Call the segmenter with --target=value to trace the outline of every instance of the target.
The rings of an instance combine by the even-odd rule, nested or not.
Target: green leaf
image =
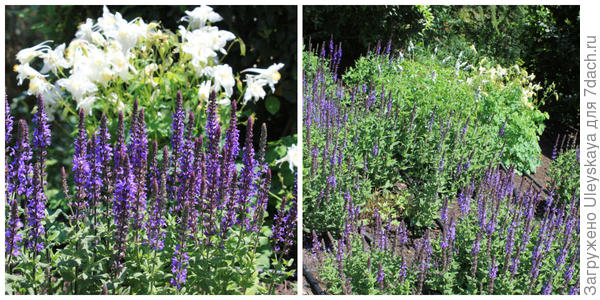
[[[271,95],[267,97],[265,103],[265,107],[270,114],[274,115],[279,111],[280,107],[280,102],[278,98],[275,96]]]

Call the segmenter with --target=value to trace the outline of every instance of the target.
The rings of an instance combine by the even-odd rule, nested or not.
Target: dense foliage
[[[577,117],[579,110],[578,94],[579,58],[579,6],[521,5],[508,6],[502,5],[476,6],[454,5],[420,5],[414,6],[384,5],[379,6],[316,6],[303,8],[305,44],[310,40],[315,44],[326,42],[333,36],[345,46],[345,57],[341,63],[341,68],[345,69],[354,65],[354,61],[364,54],[366,49],[373,49],[378,41],[391,39],[394,47],[407,49],[410,42],[429,51],[436,49],[445,56],[450,55],[457,56],[459,51],[473,45],[480,60],[485,57],[494,62],[505,66],[515,64],[538,75],[535,82],[544,85],[544,90],[538,91],[539,98],[545,100],[542,108],[552,116],[551,121],[557,130],[566,126],[578,128],[579,121]]]
[[[367,85],[374,88],[383,87],[385,93],[401,106],[414,104],[426,111],[436,111],[436,116],[446,120],[454,112],[488,121],[480,128],[483,133],[496,133],[503,127],[503,134],[489,141],[491,149],[499,149],[505,143],[505,152],[501,159],[505,165],[515,165],[518,171],[527,172],[535,172],[535,168],[540,164],[539,158],[541,150],[538,144],[540,136],[545,128],[543,122],[549,115],[540,111],[537,107],[539,102],[536,93],[542,87],[532,82],[535,75],[531,74],[515,65],[505,68],[499,65],[493,65],[485,59],[474,61],[465,57],[477,50],[467,48],[456,57],[431,55],[414,45],[405,53],[400,52],[396,57],[391,53],[375,53],[357,60],[354,67],[350,68],[343,76],[343,82],[350,86]],[[484,139],[475,139],[480,141],[478,148],[484,148]],[[377,91],[374,96],[380,96],[381,92]]]
[[[579,196],[575,188],[578,172],[578,160],[569,160],[576,150],[563,151],[551,169],[564,178],[543,192],[531,185],[516,184],[517,167],[524,171],[535,170],[540,152],[537,142],[543,128],[542,121],[548,116],[538,110],[531,76],[516,66],[507,69],[482,62],[472,66],[462,55],[442,59],[411,47],[406,53],[392,51],[391,46],[376,45],[368,55],[357,60],[354,67],[340,76],[341,47],[331,42],[313,50],[310,44],[304,55],[304,175],[303,224],[312,231],[314,259],[320,264],[318,276],[326,282],[329,294],[503,294],[578,293],[578,252]],[[561,149],[575,145],[575,139],[563,140]]]
[[[170,146],[159,150],[155,141],[149,146],[145,120],[145,109],[135,102],[132,113],[127,118],[130,127],[126,132],[124,113],[119,114],[116,137],[110,138],[108,118],[103,114],[96,132],[87,134],[84,110],[80,110],[78,134],[74,142],[72,180],[62,171],[64,192],[69,202],[69,211],[56,210],[49,215],[46,208],[46,163],[51,131],[48,125],[43,100],[39,98],[31,139],[27,123],[19,119],[17,136],[13,137],[12,117],[6,107],[6,140],[8,146],[7,150],[6,197],[8,201],[5,241],[6,250],[7,292],[13,294],[236,294],[274,293],[274,285],[293,275],[289,255],[295,244],[296,210],[295,196],[281,202],[270,227],[265,221],[271,178],[271,172],[265,159],[266,126],[262,126],[260,147],[255,151],[253,144],[253,118],[249,118],[244,142],[240,144],[235,100],[227,125],[222,130],[218,120],[216,94],[212,93],[209,100],[206,127],[203,136],[196,132],[193,111],[186,115],[182,105],[182,95],[178,92],[176,109],[172,115]]]
[[[310,51],[303,54],[306,67],[304,82],[305,174],[311,178],[305,190],[306,225],[321,232],[330,231],[339,232],[343,224],[344,193],[348,193],[362,205],[365,201],[374,206],[379,192],[395,199],[382,212],[407,211],[412,226],[430,226],[444,199],[456,195],[458,189],[473,173],[487,166],[493,160],[528,171],[534,170],[539,162],[540,149],[537,143],[545,114],[536,109],[531,97],[533,86],[517,67],[506,70],[499,66],[488,69],[481,63],[478,71],[464,71],[466,63],[447,59],[444,63],[433,58],[413,59],[392,56],[391,50],[378,48],[372,55],[358,60],[356,66],[340,77],[337,72],[341,47],[330,44],[329,57],[315,55]],[[398,187],[402,183],[409,186],[400,192]],[[405,55],[413,57],[412,52]]]

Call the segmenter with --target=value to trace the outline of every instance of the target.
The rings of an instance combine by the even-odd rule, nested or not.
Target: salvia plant
[[[453,111],[446,117],[442,117],[437,107],[429,108],[396,101],[386,87],[364,84],[356,87],[343,85],[341,80],[336,80],[335,70],[341,57],[341,48],[335,49],[333,45],[329,59],[323,50],[307,70],[315,69],[314,73],[306,71],[304,81],[304,138],[305,175],[308,179],[304,202],[307,228],[323,231],[339,232],[343,225],[343,206],[348,192],[360,206],[368,202],[371,212],[374,206],[388,214],[405,209],[411,217],[410,226],[428,226],[432,224],[444,198],[455,194],[475,171],[487,166],[488,162],[502,156],[504,145],[497,145],[492,141],[504,135],[502,123],[494,130],[489,130],[490,118],[481,114],[469,115],[459,110]],[[373,195],[377,189],[400,196],[389,203],[378,203]],[[305,57],[314,56],[308,52]]]
[[[335,294],[579,294],[579,203],[577,194],[573,194],[570,199],[556,199],[555,193],[547,195],[531,186],[515,186],[513,169],[505,171],[497,168],[488,168],[480,179],[468,184],[454,201],[445,201],[439,213],[440,224],[418,235],[408,230],[403,220],[397,225],[391,225],[391,218],[386,221],[375,211],[375,222],[369,223],[360,217],[360,208],[349,199],[347,203],[345,230],[337,240],[330,235],[318,235],[313,231],[313,258],[321,264],[319,275],[327,284],[327,292]],[[560,200],[561,205],[552,205],[556,200]]]
[[[559,138],[554,156],[559,155],[548,172],[561,174],[561,178],[551,182],[543,189],[524,179],[518,181],[515,165],[504,166],[511,120],[508,116],[496,124],[494,114],[445,109],[442,105],[428,105],[425,100],[405,101],[396,99],[393,83],[376,85],[371,81],[354,83],[341,81],[338,69],[342,47],[332,42],[304,52],[304,177],[303,222],[309,231],[304,237],[313,241],[309,258],[317,262],[318,275],[331,294],[579,294],[579,195],[575,185],[579,172],[578,152],[575,138]],[[371,51],[381,61],[393,63],[396,57],[389,44],[383,47],[379,44]]]
[[[39,98],[30,136],[27,121],[19,119],[16,128],[7,105],[6,110],[6,230],[5,234],[7,294],[273,294],[277,286],[295,274],[292,268],[296,226],[296,197],[283,198],[271,223],[267,221],[271,172],[265,160],[266,126],[261,127],[259,149],[254,148],[254,119],[248,117],[245,138],[240,137],[235,100],[227,125],[222,129],[218,119],[216,93],[211,93],[206,117],[207,121],[203,134],[194,126],[195,115],[183,109],[182,94],[178,93],[172,119],[169,145],[159,149],[157,142],[148,140],[144,108],[135,100],[131,115],[119,114],[116,134],[111,136],[108,130],[110,120],[103,114],[96,130],[90,133],[86,129],[86,113],[80,109],[78,130],[74,143],[72,170],[62,170],[64,197],[68,198],[69,207],[67,211],[58,210],[51,212],[46,209],[46,163],[51,131],[48,124],[43,98]]]

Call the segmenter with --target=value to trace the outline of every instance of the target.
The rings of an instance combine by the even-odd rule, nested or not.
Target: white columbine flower
[[[473,44],[468,48],[471,50],[475,53],[477,53],[477,51],[474,44]]]
[[[79,65],[86,63],[90,56],[98,55],[98,52],[103,52],[102,50],[93,44],[92,44],[86,40],[80,39],[74,39],[67,47],[65,52],[65,56],[67,61],[72,67],[74,69],[78,68]],[[76,71],[71,71],[72,73]]]
[[[226,54],[225,46],[228,42],[236,37],[230,32],[224,30],[220,30],[216,27],[204,27],[190,32],[181,26],[179,28],[179,32],[182,38],[182,44],[181,48],[183,52],[190,54],[192,57],[192,63],[196,69],[204,68],[209,59],[217,58],[217,52],[221,52],[222,54]]]
[[[111,47],[107,53],[106,52],[106,57],[108,61],[112,71],[125,81],[128,81],[130,77],[130,71],[135,74],[137,73],[135,67],[130,63],[129,58],[129,51],[125,54],[117,47]]]
[[[116,18],[116,29],[111,31],[104,33],[109,37],[113,39],[121,45],[123,52],[126,52],[130,49],[134,47],[141,38],[147,35],[149,26],[140,19],[139,18],[129,22],[121,18]]]
[[[23,64],[28,64],[32,60],[37,57],[41,55],[45,50],[49,50],[52,49],[48,46],[46,44],[53,41],[45,41],[33,47],[22,49],[22,50],[18,52],[16,56],[20,63]]]
[[[52,85],[50,85],[50,87],[41,94],[43,99],[46,106],[53,107],[57,104],[58,100],[62,99],[63,93],[60,87],[56,84]]]
[[[187,21],[192,29],[200,28],[205,26],[207,21],[212,23],[217,22],[222,20],[222,17],[217,13],[213,11],[213,8],[205,5],[201,5],[203,6],[197,7],[191,11],[185,11],[187,16],[182,17],[180,21]]]
[[[84,76],[93,82],[105,85],[110,81],[114,73],[109,68],[109,63],[103,50],[93,45],[89,44],[85,52],[76,59],[73,64],[72,72],[80,74]]]
[[[58,85],[65,88],[70,92],[72,96],[78,103],[83,100],[84,96],[87,94],[93,93],[97,91],[97,86],[85,76],[79,73],[74,73],[68,78],[61,79],[57,81]]]
[[[242,72],[254,72],[258,74],[257,79],[264,79],[270,87],[273,92],[275,91],[274,85],[281,79],[281,75],[278,71],[285,65],[283,63],[280,63],[271,65],[268,69],[251,68],[243,70]]]
[[[266,93],[263,88],[267,82],[262,79],[258,79],[253,76],[246,75],[246,80],[247,86],[244,98],[244,104],[248,102],[251,98],[255,102],[265,97]]]
[[[79,109],[83,109],[86,114],[91,114],[91,110],[95,101],[97,100],[97,97],[94,95],[90,95],[78,101],[77,102],[77,108]]]
[[[199,101],[202,102],[206,102],[208,101],[211,87],[211,82],[209,81],[205,81],[200,84],[198,92]]]
[[[233,92],[233,87],[235,84],[235,80],[233,76],[232,68],[226,64],[224,65],[219,65],[212,68],[212,74],[215,83],[213,87],[214,90],[217,91],[222,87],[226,92],[227,96],[231,96]]]
[[[29,84],[29,88],[27,92],[28,95],[32,95],[37,96],[48,92],[52,87],[52,86],[44,77],[40,76],[36,76],[36,77],[31,78]]]
[[[288,162],[291,171],[293,172],[293,168],[298,168],[299,164],[300,166],[301,158],[302,154],[299,147],[295,144],[292,145],[292,146],[287,149],[287,153],[286,156],[281,159],[280,159],[275,162],[276,164],[280,164],[284,162]]]
[[[17,76],[18,81],[17,83],[18,85],[22,85],[23,80],[26,79],[31,79],[37,77],[46,77],[34,69],[30,67],[28,63],[24,63],[26,64],[19,65],[15,65],[14,67],[14,71],[18,73]]]
[[[85,23],[81,23],[79,24],[77,32],[75,33],[75,37],[81,39],[91,40],[91,34],[95,31],[94,28],[93,20],[91,18],[87,18]]]
[[[51,86],[40,95],[44,99],[44,103],[46,108],[47,116],[49,121],[54,121],[54,112],[59,100],[62,99],[64,93],[57,84],[51,85]]]
[[[110,93],[106,98],[107,100],[111,102],[115,105],[117,105],[117,109],[120,110],[124,110],[125,108],[125,104],[121,101],[119,99],[118,95],[115,93]],[[160,91],[159,89],[155,89],[151,97],[154,98],[155,98],[156,94],[160,93]],[[160,116],[160,111],[159,114]]]
[[[103,9],[103,16],[99,18],[98,19],[98,24],[97,24],[102,31],[106,34],[110,32],[118,30],[117,29],[117,23],[118,21],[123,19],[120,13],[112,14],[104,4]]]
[[[216,27],[205,27],[199,30],[208,36],[207,37],[212,50],[221,52],[223,54],[227,54],[225,47],[228,41],[235,39],[235,35],[228,31],[224,30],[220,30]],[[193,32],[199,31],[197,29]]]
[[[216,104],[217,103],[218,105],[222,105],[227,106],[231,104],[231,100],[228,98],[224,98],[217,100]]]
[[[182,43],[181,47],[182,51],[191,55],[192,59],[191,64],[196,68],[198,73],[201,73],[201,71],[206,65],[209,59],[217,56],[217,54],[210,43],[211,41],[210,36],[201,30],[197,30],[190,32],[186,30],[180,26],[180,34],[182,37]]]
[[[86,40],[93,43],[97,45],[101,45],[105,42],[105,38],[98,32],[99,24],[94,25],[92,19],[88,18],[85,23],[81,23],[78,27],[78,31],[75,34],[76,38]]]
[[[156,63],[152,63],[150,64],[149,64],[145,67],[144,67],[143,71],[146,76],[151,76],[157,69],[158,71],[158,67]]]
[[[409,41],[408,52],[412,52],[414,50],[415,46],[412,41]]]
[[[49,50],[45,53],[44,53],[39,57],[43,58],[44,64],[43,68],[40,72],[45,74],[51,71],[57,76],[57,70],[60,66],[60,68],[69,68],[70,66],[69,62],[64,57],[65,44],[63,43],[57,47],[53,50]]]
[[[497,66],[498,76],[501,77],[506,76],[507,74],[507,69],[504,68],[499,65]]]

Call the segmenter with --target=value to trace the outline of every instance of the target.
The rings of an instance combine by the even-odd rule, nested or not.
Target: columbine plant
[[[271,226],[265,222],[271,182],[271,172],[265,160],[266,126],[262,126],[260,150],[255,154],[253,143],[253,117],[248,117],[245,138],[242,145],[239,140],[236,100],[232,101],[229,123],[223,131],[218,121],[216,93],[212,92],[209,99],[204,136],[196,133],[194,112],[185,113],[181,92],[177,94],[176,108],[172,116],[170,147],[159,149],[156,140],[149,145],[146,129],[145,111],[135,100],[132,113],[127,118],[120,112],[115,137],[108,133],[109,120],[104,114],[94,133],[87,133],[85,111],[80,109],[72,171],[62,170],[64,195],[70,202],[69,212],[56,211],[48,215],[45,205],[46,151],[50,142],[50,134],[43,102],[39,99],[31,144],[27,123],[20,119],[16,140],[13,144],[12,118],[7,109],[6,121],[7,143],[7,155],[6,195],[8,200],[6,233],[7,293],[89,294],[239,294],[274,293],[276,286],[294,274],[290,252],[295,247],[296,201],[294,197],[282,201]]]
[[[179,21],[188,25],[180,25],[176,33],[164,29],[156,22],[145,23],[143,19],[125,20],[119,12],[112,14],[105,5],[102,17],[95,20],[88,19],[79,26],[74,38],[68,45],[62,44],[52,48],[52,41],[45,41],[33,47],[21,50],[17,55],[18,64],[14,68],[20,86],[27,79],[29,83],[27,94],[32,95],[41,95],[45,100],[50,118],[58,108],[75,115],[80,108],[87,114],[96,109],[107,113],[109,119],[116,118],[120,110],[129,111],[134,99],[144,99],[147,114],[154,119],[165,120],[164,124],[168,124],[168,115],[158,113],[161,109],[174,110],[175,102],[163,102],[178,90],[183,90],[188,101],[187,106],[199,114],[206,105],[210,92],[215,92],[219,106],[228,106],[236,96],[239,103],[255,102],[266,97],[266,86],[273,92],[281,76],[278,71],[285,65],[278,63],[265,69],[253,68],[242,70],[243,75],[234,75],[234,70],[223,61],[228,51],[236,41],[240,43],[241,53],[245,54],[245,44],[232,33],[212,25],[223,18],[210,7],[204,5],[189,11]],[[157,130],[163,135],[167,135],[168,129],[150,127],[151,133]],[[237,87],[237,96],[233,87]]]

